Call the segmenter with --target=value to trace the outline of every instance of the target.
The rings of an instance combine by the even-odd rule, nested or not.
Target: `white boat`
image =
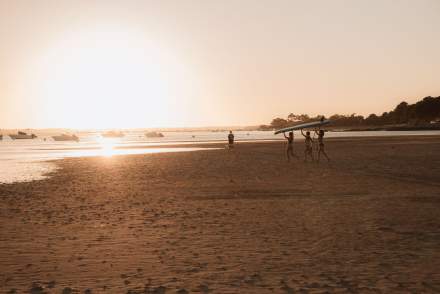
[[[164,135],[160,132],[147,132],[145,135],[146,137],[151,138],[157,138],[164,137]]]
[[[38,137],[34,134],[28,134],[24,132],[19,131],[17,134],[9,134],[9,135],[13,140],[20,139],[34,139]]]
[[[78,142],[79,140],[79,138],[75,135],[62,134],[57,136],[52,136],[52,138],[56,141],[74,141]]]
[[[107,138],[118,138],[123,137],[126,135],[123,132],[119,131],[110,131],[106,132],[102,134],[101,133],[102,137]]]

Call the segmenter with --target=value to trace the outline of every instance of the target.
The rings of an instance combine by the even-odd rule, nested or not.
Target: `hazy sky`
[[[393,107],[402,100],[413,102],[425,96],[440,96],[440,1],[436,0],[294,1],[221,0],[129,1],[0,0],[0,128],[27,127],[166,127],[224,125],[247,125],[267,123],[275,116],[286,116],[290,112],[316,114],[380,113]]]

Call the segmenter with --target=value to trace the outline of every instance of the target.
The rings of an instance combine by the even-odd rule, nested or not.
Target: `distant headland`
[[[335,130],[352,131],[372,131],[381,130],[394,131],[417,130],[440,130],[440,96],[436,97],[428,96],[413,104],[409,104],[406,102],[401,102],[391,111],[382,113],[382,115],[371,114],[366,117],[356,114],[346,115],[334,114],[328,118],[332,121],[328,128]],[[271,130],[283,128],[297,124],[321,119],[322,115],[312,117],[306,114],[302,114],[298,115],[291,113],[285,118],[278,117],[273,119],[269,125],[260,125],[258,130]]]

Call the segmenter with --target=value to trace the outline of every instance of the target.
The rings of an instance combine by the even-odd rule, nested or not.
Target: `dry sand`
[[[328,140],[326,147],[333,163],[305,163],[301,161],[285,162],[283,142],[239,144],[234,151],[218,150],[179,153],[70,159],[58,161],[59,169],[49,179],[27,183],[0,185],[0,288],[2,292],[19,293],[247,293],[440,293],[440,137],[399,137]],[[296,154],[303,151],[303,142],[295,142]]]

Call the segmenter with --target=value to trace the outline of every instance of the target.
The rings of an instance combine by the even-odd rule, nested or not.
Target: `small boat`
[[[125,134],[123,132],[119,131],[110,131],[106,132],[102,134],[101,133],[102,137],[107,138],[120,138],[125,136]]]
[[[9,135],[13,140],[20,139],[34,139],[38,137],[34,134],[28,134],[24,132],[19,131],[17,134],[9,134]]]
[[[62,134],[57,136],[52,136],[52,138],[56,141],[74,141],[78,142],[79,140],[79,138],[75,135]]]
[[[164,135],[160,132],[147,132],[145,135],[146,137],[151,138],[157,138],[164,137]]]

